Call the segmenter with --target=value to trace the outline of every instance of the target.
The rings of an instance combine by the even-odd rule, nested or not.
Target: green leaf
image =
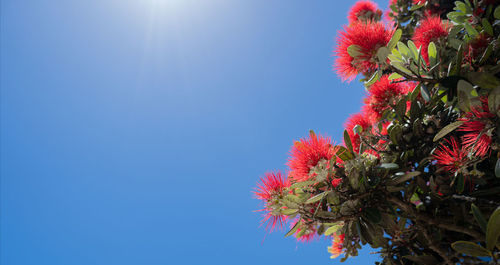
[[[457,83],[457,90],[460,91],[464,91],[468,97],[472,96],[475,90],[473,85],[468,82],[464,80],[459,80]],[[476,94],[478,93],[476,92],[475,92]]]
[[[435,142],[442,138],[459,127],[465,122],[463,121],[457,121],[450,124],[449,124],[439,131],[435,136],[433,140]]]
[[[337,145],[339,146],[335,146],[335,147],[337,150],[336,154],[342,161],[346,161],[350,160],[354,158],[354,155],[348,149],[343,146]]]
[[[367,87],[369,87],[370,86],[379,80],[382,75],[381,71],[376,71],[370,78],[370,79],[363,84]]]
[[[448,19],[449,19],[457,24],[462,24],[464,23],[466,18],[467,18],[463,13],[457,12],[449,12],[447,15]]]
[[[456,251],[467,255],[477,257],[486,256],[490,256],[491,252],[486,249],[475,243],[467,241],[458,241],[451,244],[452,248]]]
[[[420,117],[422,113],[422,109],[420,103],[420,102],[415,99],[411,101],[410,114],[409,112],[410,118],[414,120],[416,117]]]
[[[486,244],[488,249],[491,250],[494,248],[498,241],[498,237],[500,236],[500,207],[498,207],[493,213],[490,217],[487,225],[486,238]]]
[[[407,57],[405,58],[409,58],[411,57],[409,48],[403,43],[402,42],[398,42],[397,44],[398,50],[402,56]]]
[[[401,177],[396,178],[391,180],[386,183],[389,185],[397,185],[401,183],[405,182],[415,177],[420,175],[422,173],[419,171],[413,171],[407,173]]]
[[[494,18],[496,19],[500,19],[500,6],[497,6],[494,11]]]
[[[379,61],[381,64],[385,64],[387,60],[388,55],[391,53],[389,49],[386,47],[382,47],[377,50],[377,57]]]
[[[363,130],[362,126],[361,126],[358,124],[354,126],[353,129],[354,134],[360,134]]]
[[[486,232],[487,228],[487,223],[485,218],[482,214],[480,210],[476,205],[472,203],[471,205],[471,209],[474,216],[481,229],[484,231],[482,232]]]
[[[390,64],[399,70],[409,75],[412,75],[412,72],[406,68],[405,67],[402,62],[392,61],[392,59]]]
[[[338,217],[337,214],[333,213],[329,211],[323,211],[321,210],[317,212],[316,216],[320,217],[329,218],[336,218]]]
[[[402,31],[401,29],[397,29],[394,33],[392,37],[388,43],[387,46],[388,50],[391,51],[396,47],[397,43],[400,39],[402,35]]]
[[[437,62],[437,50],[435,45],[434,42],[430,42],[428,46],[428,54],[430,65],[431,67],[435,65]]]
[[[478,31],[468,23],[465,23],[463,24],[469,36],[471,36],[471,38],[474,38],[479,35]]]
[[[286,233],[284,237],[287,237],[294,234],[298,229],[299,228],[300,220],[298,220],[289,232]]]
[[[402,128],[400,125],[396,125],[389,131],[389,135],[392,143],[397,145],[402,136],[403,130],[402,132]]]
[[[348,54],[352,57],[355,58],[363,54],[362,53],[361,51],[362,49],[360,46],[356,45],[350,45],[347,49]]]
[[[344,142],[348,150],[352,153],[354,153],[352,143],[349,135],[347,131],[348,130],[344,130]]]
[[[460,11],[465,14],[469,13],[467,12],[467,8],[465,4],[465,3],[457,1],[455,1],[455,3],[456,7],[454,9],[458,11]]]
[[[421,83],[419,83],[413,90],[410,95],[410,100],[413,101],[417,98],[420,93],[420,91]]]
[[[308,199],[305,203],[305,204],[309,204],[317,202],[321,200],[327,195],[328,195],[329,191],[324,191],[326,192],[323,192]]]
[[[408,43],[408,47],[411,53],[412,58],[416,61],[418,59],[418,55],[419,53],[418,49],[414,43],[413,41],[409,40],[408,39],[407,45]]]
[[[454,68],[450,71],[455,74],[460,73],[461,68],[462,64],[463,56],[464,52],[464,48],[465,44],[462,43],[458,48],[457,54],[455,58],[455,63]]]
[[[486,49],[482,55],[479,61],[479,64],[484,64],[485,61],[489,58],[491,54],[493,49],[493,45],[491,44],[489,45],[488,45]]]
[[[281,210],[281,214],[286,215],[290,215],[294,214],[298,212],[298,209],[283,209],[285,210]]]
[[[393,62],[402,63],[403,63],[403,61],[401,57],[397,55],[393,54],[389,54],[388,57],[390,60],[390,62],[391,66]],[[394,49],[393,52],[396,51],[398,51]]]
[[[399,118],[399,120],[403,121],[406,114],[406,110],[407,106],[406,100],[404,98],[400,100],[395,107],[395,111]]]
[[[427,88],[426,85],[422,84],[420,88],[420,91],[423,98],[426,102],[429,102],[431,98],[430,97],[430,93]]]
[[[288,201],[296,203],[300,203],[302,202],[299,196],[290,194],[289,194],[287,195],[286,195],[284,199]]]
[[[500,106],[500,87],[498,87],[493,90],[492,90],[488,96],[488,105],[490,113],[497,113],[497,115],[499,114]]]
[[[469,112],[471,107],[471,103],[470,102],[469,97],[466,92],[462,91],[458,91],[458,108],[464,112]]]
[[[399,74],[397,73],[396,73],[392,73],[388,78],[389,80],[393,80],[398,79],[403,77]]]
[[[343,226],[344,225],[336,224],[332,226],[327,229],[324,233],[325,236],[328,236],[334,233],[338,233],[336,232],[339,231]]]
[[[467,74],[467,78],[474,84],[486,89],[493,89],[499,86],[500,86],[500,82],[493,74],[485,72],[471,72]]]
[[[313,180],[309,180],[311,181],[307,181],[299,182],[295,183],[290,186],[291,189],[300,188],[311,185],[317,182]]]
[[[453,38],[450,37],[448,40],[448,42],[449,46],[453,47],[453,48],[458,50],[463,43],[463,41]]]
[[[426,4],[416,4],[418,5],[413,5],[410,9],[410,11],[414,11],[418,9],[419,9],[425,5]]]
[[[483,18],[482,21],[483,28],[485,32],[491,36],[495,35],[494,34],[493,29],[491,25],[487,19],[485,18]]]

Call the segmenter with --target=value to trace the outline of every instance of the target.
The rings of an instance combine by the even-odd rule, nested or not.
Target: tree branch
[[[398,69],[391,65],[389,65],[389,69],[392,71],[397,73],[402,76],[408,80],[414,81],[425,82],[434,84],[439,82],[439,80],[427,78],[422,77],[418,77],[410,75]]]

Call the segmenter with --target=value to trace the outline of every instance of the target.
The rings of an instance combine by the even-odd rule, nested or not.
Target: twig
[[[418,77],[410,75],[398,69],[393,66],[389,65],[390,70],[395,72],[404,77],[408,80],[423,82],[431,83],[434,84],[439,82],[439,80],[427,78],[422,77]]]
[[[457,195],[455,194],[451,196],[453,197],[451,198],[455,199],[462,200],[469,202],[476,202],[474,201],[483,202],[489,204],[495,205],[498,206],[499,204],[499,203],[492,201],[484,199],[480,199],[473,197],[462,195]]]

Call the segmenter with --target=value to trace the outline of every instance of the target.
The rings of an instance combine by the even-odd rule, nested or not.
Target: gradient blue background
[[[346,14],[353,1],[323,1],[143,0],[27,1],[1,0],[1,79],[1,170],[0,261],[1,265],[146,264],[338,264],[340,259],[330,260],[325,248],[331,243],[322,239],[309,244],[299,244],[292,238],[283,238],[285,231],[269,234],[259,225],[261,203],[253,198],[251,192],[261,174],[274,169],[284,170],[288,151],[294,140],[307,135],[309,129],[332,136],[339,141],[344,120],[359,109],[364,90],[359,82],[343,83],[331,70],[336,33],[347,22]],[[366,249],[360,256],[344,264],[372,264],[378,257]],[[378,5],[385,9],[388,3],[382,0]]]

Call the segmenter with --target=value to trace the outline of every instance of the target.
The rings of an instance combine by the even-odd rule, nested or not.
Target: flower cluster
[[[412,39],[417,47],[420,47],[422,55],[426,62],[429,63],[428,54],[428,45],[432,42],[443,42],[444,38],[448,36],[449,31],[451,27],[451,24],[444,22],[437,16],[429,16],[420,22],[420,25],[416,28]]]
[[[260,211],[265,211],[264,218],[261,223],[267,223],[267,228],[271,231],[275,229],[277,225],[282,228],[285,223],[286,217],[280,213],[279,208],[276,204],[277,204],[278,200],[286,194],[286,189],[291,185],[287,177],[282,175],[279,171],[275,173],[268,173],[261,179],[260,183],[257,184],[257,188],[254,193],[257,199],[262,200],[265,204],[265,208]]]
[[[332,246],[328,247],[328,252],[332,254],[331,257],[333,259],[338,257],[343,251],[343,246],[345,235],[343,234],[339,235],[335,235],[333,236],[334,238],[332,244]]]
[[[309,180],[316,175],[316,174],[310,170],[317,166],[319,162],[324,161],[329,164],[336,151],[332,144],[331,139],[327,137],[325,138],[320,135],[317,135],[312,131],[309,138],[300,140],[295,142],[290,152],[291,156],[288,165],[290,168],[290,178],[296,182]]]
[[[376,54],[379,48],[386,46],[394,32],[381,22],[369,21],[365,22],[356,22],[344,27],[344,31],[341,31],[337,40],[337,47],[335,51],[337,58],[334,64],[334,68],[342,80],[353,80],[358,73],[369,73],[377,69],[379,63]]]
[[[433,264],[479,263],[484,262],[460,246],[473,244],[492,260],[497,260],[495,245],[485,241],[485,217],[481,216],[481,212],[493,217],[496,205],[500,205],[500,196],[497,191],[500,186],[500,87],[498,41],[499,2],[490,1],[471,1],[450,3],[434,0],[390,0],[390,17],[394,21],[381,21],[382,11],[372,1],[360,1],[353,5],[348,15],[348,24],[338,33],[334,69],[343,81],[351,81],[360,74],[366,92],[359,111],[346,117],[342,141],[334,141],[329,137],[312,132],[306,137],[295,141],[290,149],[286,173],[268,173],[260,180],[254,193],[264,204],[262,211],[269,230],[286,226],[290,228],[285,236],[294,236],[299,242],[309,242],[323,235],[333,242],[328,248],[331,258],[356,256],[362,245],[368,244],[374,248],[381,248],[383,263],[419,264],[421,260]],[[440,244],[433,244],[431,235],[440,235]]]
[[[376,4],[371,1],[358,1],[351,9],[349,12],[348,18],[349,24],[357,23],[358,22],[365,22],[376,21],[380,20],[382,13],[382,11],[378,8]]]

